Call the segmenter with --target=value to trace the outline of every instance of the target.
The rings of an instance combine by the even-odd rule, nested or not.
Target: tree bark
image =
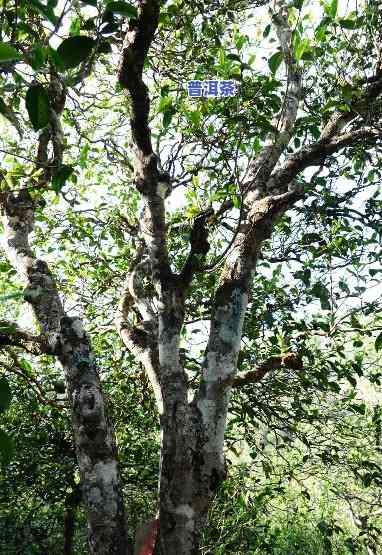
[[[285,361],[274,359],[261,366],[255,374],[237,379],[237,359],[240,348],[244,318],[261,245],[270,238],[276,221],[304,195],[303,186],[294,179],[307,167],[323,163],[327,157],[345,147],[366,139],[372,140],[381,133],[372,127],[364,127],[341,133],[360,111],[356,105],[347,116],[335,114],[316,142],[288,156],[286,150],[294,131],[301,95],[301,70],[292,45],[293,30],[289,23],[288,3],[284,0],[272,0],[270,10],[285,64],[287,81],[283,105],[260,152],[249,165],[249,180],[241,186],[242,205],[239,224],[228,250],[225,263],[213,302],[209,337],[198,391],[189,402],[187,376],[179,358],[179,337],[184,315],[184,302],[194,273],[204,270],[200,260],[209,250],[205,221],[202,217],[195,223],[190,237],[191,251],[181,273],[175,276],[171,271],[167,249],[164,199],[169,192],[169,182],[158,171],[158,159],[153,152],[149,122],[150,100],[142,75],[144,60],[155,34],[159,12],[159,0],[141,0],[137,19],[130,26],[124,40],[118,77],[120,85],[128,90],[132,110],[131,127],[136,156],[136,185],[145,206],[139,228],[150,262],[150,276],[156,292],[157,315],[147,308],[147,299],[144,294],[124,293],[116,323],[121,337],[127,347],[144,365],[153,385],[159,410],[161,429],[161,454],[159,488],[159,536],[155,552],[161,555],[195,555],[199,553],[200,540],[210,505],[217,488],[225,478],[224,435],[232,386],[249,379],[261,379],[269,369]],[[129,322],[129,310],[134,303],[143,320],[139,328]]]
[[[124,507],[117,461],[117,452],[114,431],[108,415],[96,364],[89,340],[84,330],[80,319],[66,315],[53,276],[45,262],[36,258],[29,244],[29,237],[34,225],[34,203],[27,190],[22,190],[17,194],[3,188],[0,198],[2,221],[4,228],[4,250],[9,260],[27,284],[23,296],[31,305],[41,329],[41,337],[45,343],[45,352],[57,356],[63,368],[66,382],[77,458],[80,471],[83,500],[88,517],[89,549],[91,555],[127,555]]]

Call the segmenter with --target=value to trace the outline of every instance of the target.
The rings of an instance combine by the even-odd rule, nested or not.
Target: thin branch
[[[294,54],[291,40],[292,36],[292,30],[288,22],[288,8],[285,0],[275,0],[272,15],[272,20],[275,26],[287,71],[287,87],[283,105],[280,113],[274,122],[275,132],[270,134],[260,153],[251,164],[250,171],[253,177],[250,182],[250,187],[245,189],[248,191],[254,191],[261,195],[265,189],[266,183],[271,173],[291,138],[297,115],[301,89],[301,72]],[[252,199],[254,195],[249,195]]]
[[[288,352],[278,356],[271,357],[261,364],[257,369],[241,373],[227,381],[227,385],[231,385],[233,387],[241,387],[250,384],[258,383],[271,371],[283,367],[298,370],[303,370],[303,365],[301,357],[297,354],[292,352]]]
[[[2,361],[1,360],[0,365],[4,368],[9,372],[19,376],[28,383],[28,384],[34,392],[39,400],[42,404],[52,406],[62,411],[66,408],[53,400],[45,398],[45,392],[44,392],[36,378],[28,375],[18,362],[17,357],[12,356],[13,362],[12,366],[7,364]]]

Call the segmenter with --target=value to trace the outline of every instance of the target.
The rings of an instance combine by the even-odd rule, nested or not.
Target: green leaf
[[[4,334],[15,333],[15,332],[17,329],[17,325],[14,323],[0,320],[0,335],[1,333]]]
[[[310,44],[309,39],[305,38],[302,38],[298,43],[295,48],[295,55],[297,60],[300,60],[305,53],[309,52],[310,48]]]
[[[3,462],[8,463],[12,455],[13,449],[14,447],[12,439],[1,429],[0,430],[0,457]]]
[[[72,173],[73,173],[74,169],[72,166],[63,164],[58,170],[53,177],[52,182],[52,187],[54,191],[59,192],[65,184],[66,181]]]
[[[91,5],[92,6],[97,7],[97,0],[81,0],[82,3],[87,5]]]
[[[4,62],[15,61],[22,59],[22,55],[12,46],[8,43],[0,42],[0,62]]]
[[[167,128],[170,124],[174,114],[175,113],[173,108],[168,109],[163,111],[163,116],[162,123],[164,128]]]
[[[60,71],[63,71],[65,68],[62,60],[55,49],[50,46],[47,47],[47,52],[49,56],[49,59],[54,66]]]
[[[158,106],[158,112],[164,112],[168,107],[172,105],[172,97],[168,96],[162,96]]]
[[[312,243],[316,243],[322,240],[322,236],[317,233],[306,233],[302,236],[301,241],[301,243],[304,245],[309,245]]]
[[[269,58],[268,63],[270,69],[272,73],[276,73],[277,70],[281,63],[283,59],[283,55],[281,51],[278,51]]]
[[[365,403],[358,404],[352,403],[354,404],[349,405],[349,407],[352,411],[362,415],[365,415],[366,411],[366,407]]]
[[[129,3],[122,1],[115,1],[113,2],[109,2],[106,7],[107,11],[114,13],[131,18],[138,18],[138,11],[136,7]]]
[[[40,84],[34,84],[29,87],[26,96],[26,106],[30,120],[35,131],[37,131],[47,126],[50,120],[50,107],[48,94],[45,88]]]
[[[39,69],[44,65],[46,58],[46,50],[39,46],[35,47],[30,54],[28,61],[31,66],[34,70],[38,70]]]
[[[232,53],[230,53],[226,55],[227,59],[228,59],[241,62],[241,59],[239,55]]]
[[[10,388],[8,382],[5,378],[0,378],[0,412],[1,412],[5,410],[9,407],[11,401],[11,397],[12,397]]]
[[[4,301],[7,300],[24,298],[24,292],[22,291],[17,291],[13,293],[3,294],[5,295],[0,295],[0,301]]]
[[[340,18],[339,23],[342,28],[349,29],[355,29],[357,26],[357,21],[352,19],[341,19]]]
[[[335,382],[331,381],[328,381],[328,385],[331,391],[336,392],[334,393],[339,393],[341,390],[341,388],[339,384]]]
[[[333,18],[335,18],[337,13],[338,5],[338,0],[332,0],[328,2],[327,2],[324,7],[326,13]]]
[[[377,337],[375,341],[375,350],[378,351],[382,350],[382,331]]]
[[[294,273],[294,277],[301,280],[307,286],[309,286],[310,282],[311,274],[311,270],[309,269],[306,269],[297,271]]]
[[[324,310],[330,310],[329,293],[328,289],[322,284],[318,282],[316,282],[313,286],[310,291],[310,294],[320,299],[321,308]]]
[[[75,67],[88,58],[95,45],[95,41],[91,38],[86,36],[73,36],[64,40],[57,49],[57,53],[62,61],[64,67],[67,69]]]
[[[241,63],[241,71],[246,70],[254,71],[254,69],[247,63]]]
[[[80,33],[81,29],[81,19],[78,17],[74,17],[71,21],[69,29],[69,35],[73,36],[77,36]]]
[[[202,116],[201,112],[197,110],[193,111],[188,111],[187,113],[187,117],[194,125],[198,126],[200,123]]]
[[[271,29],[271,25],[269,23],[265,28],[263,33],[263,37],[266,38],[269,34]]]
[[[232,197],[232,201],[235,208],[240,209],[241,204],[241,200],[240,197],[239,197],[235,195],[235,196]]]

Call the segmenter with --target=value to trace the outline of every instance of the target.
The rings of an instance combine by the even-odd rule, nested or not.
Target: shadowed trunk
[[[65,509],[64,516],[64,552],[63,550],[64,555],[73,555],[73,543],[75,527],[75,510],[72,506]]]

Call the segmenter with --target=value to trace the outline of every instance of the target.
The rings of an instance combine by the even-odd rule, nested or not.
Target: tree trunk
[[[218,487],[225,479],[226,473],[223,457],[210,453],[205,449],[208,444],[206,431],[203,426],[201,415],[194,402],[188,406],[187,414],[183,415],[175,413],[172,418],[162,418],[162,444],[161,448],[159,534],[156,551],[159,555],[195,555],[199,554],[201,536],[207,522],[207,515],[213,498]]]
[[[119,478],[114,430],[107,413],[98,373],[88,340],[79,319],[66,317],[61,319],[62,349],[59,358],[65,372],[69,402],[71,407],[73,429],[77,456],[80,472],[83,499],[88,518],[89,544],[89,555],[126,555],[127,549],[125,529],[125,518],[121,484]]]
[[[118,470],[117,453],[114,430],[109,418],[97,368],[89,339],[84,331],[81,319],[67,316],[64,310],[54,278],[46,262],[37,258],[29,245],[29,235],[33,231],[35,203],[26,189],[15,194],[5,188],[1,193],[0,200],[4,230],[4,247],[7,257],[27,286],[24,292],[24,297],[31,305],[39,323],[46,352],[58,358],[64,370],[74,436],[74,440],[81,478],[83,501],[88,518],[89,540],[89,555],[126,555],[126,529],[122,491]]]

